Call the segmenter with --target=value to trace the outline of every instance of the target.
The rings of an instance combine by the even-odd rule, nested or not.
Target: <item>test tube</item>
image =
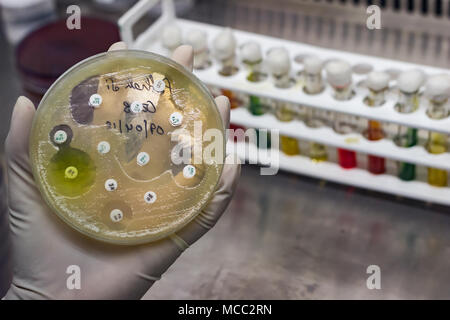
[[[262,53],[260,45],[257,42],[251,41],[242,45],[241,50],[242,63],[246,66],[248,74],[246,79],[251,82],[258,82],[263,80],[267,77],[262,73],[261,68],[263,59],[262,57]]]
[[[204,69],[210,66],[208,47],[207,40],[207,36],[206,32],[199,30],[193,30],[187,34],[186,39],[186,43],[192,46],[194,55],[194,61],[193,65],[194,69]]]
[[[310,94],[316,94],[320,93],[324,89],[322,77],[322,73],[323,61],[319,58],[315,56],[308,56],[303,60],[304,67],[305,83],[303,89],[305,93]]]
[[[275,86],[282,89],[289,88],[292,84],[290,77],[291,65],[289,54],[285,48],[273,48],[268,52],[267,59],[270,72]],[[276,117],[281,121],[292,121],[295,116],[294,106],[290,103],[281,101],[274,101],[273,103]],[[299,145],[297,139],[288,136],[280,135],[280,149],[287,155],[296,155],[300,154]]]
[[[425,75],[419,70],[408,70],[410,71],[405,71],[400,74],[397,80],[397,84],[400,92],[399,95],[399,100],[395,106],[396,110],[401,113],[411,113],[418,109],[419,103],[419,90],[424,81]],[[397,134],[394,140],[397,145],[401,147],[411,147],[416,145],[418,141],[418,133],[416,128],[412,128],[401,125],[399,125]],[[402,162],[404,163],[398,163],[398,175],[400,179],[407,181],[415,180],[416,174],[416,166],[412,163]]]
[[[448,100],[450,92],[450,78],[446,75],[436,75],[429,78],[425,87],[425,94],[428,100],[427,115],[432,119],[443,119],[449,116],[448,104]],[[447,135],[440,133],[430,131],[426,145],[427,152],[434,154],[440,154],[448,151],[447,140]],[[441,187],[447,185],[447,171],[435,168],[428,168],[428,181],[430,185]]]
[[[334,90],[334,98],[337,100],[350,100],[353,94],[352,83],[352,71],[351,67],[347,62],[339,60],[328,62],[326,68],[327,76],[327,80]],[[357,127],[357,122],[355,117],[351,115],[340,113],[336,113],[333,127],[336,132],[342,134],[350,133],[356,131]],[[338,148],[338,160],[341,167],[348,169],[356,167],[356,152],[349,150]]]
[[[425,94],[428,99],[427,115],[432,119],[443,119],[449,116],[449,108],[448,101],[449,103],[450,85],[450,76],[442,74],[430,77],[427,81],[425,88]]]
[[[219,74],[223,76],[231,76],[235,74],[238,70],[235,61],[236,40],[230,28],[226,28],[216,36],[213,42],[213,46],[214,54],[216,59],[220,65]],[[236,93],[228,89],[222,89],[222,94],[229,98],[231,110],[232,109],[239,107],[240,103],[238,97]]]
[[[323,91],[324,87],[322,76],[323,61],[315,56],[308,56],[303,60],[305,80],[304,82],[303,91],[307,94],[313,95],[318,94]],[[331,125],[329,119],[332,118],[332,114],[330,111],[314,108],[307,108],[306,115],[306,125],[313,128]]]
[[[180,28],[176,25],[167,25],[163,30],[162,36],[161,39],[163,47],[167,49],[168,56],[172,56],[171,55],[176,48],[182,44],[182,33]]]
[[[223,76],[230,76],[234,74],[238,71],[235,60],[236,52],[236,40],[230,28],[226,28],[216,36],[213,43],[215,56],[221,66],[219,73]]]
[[[369,93],[365,100],[366,104],[371,107],[377,107],[383,105],[385,102],[385,93],[388,91],[390,75],[384,72],[371,72],[368,76],[366,81]],[[372,120],[368,120],[367,136],[368,140],[373,141],[379,140],[384,138],[384,133],[381,122]],[[368,155],[368,171],[374,174],[381,174],[385,172],[385,159],[381,157],[370,155]]]
[[[241,49],[242,62],[246,66],[248,73],[247,80],[251,82],[257,82],[262,81],[264,77],[261,72],[262,56],[261,49],[258,43],[254,42],[248,42],[243,45]],[[259,96],[250,95],[248,100],[249,102],[249,111],[254,115],[261,115],[265,113],[265,108]]]
[[[289,53],[285,48],[281,47],[277,47],[269,50],[267,57],[268,66],[272,76],[274,83],[277,88],[289,88],[291,85],[290,75],[291,65]]]
[[[424,81],[425,77],[424,73],[419,70],[408,70],[410,71],[405,71],[400,74],[397,80],[397,84],[400,91],[399,100],[395,107],[398,112],[403,113],[411,113],[417,110],[419,103],[419,96],[418,92]]]
[[[429,136],[426,144],[426,148],[430,154],[441,154],[447,152],[448,148],[447,141],[447,135],[441,133],[435,132],[429,132]],[[447,171],[442,169],[434,168],[427,168],[428,178],[428,184],[439,187],[443,187],[447,185]]]
[[[271,74],[273,83],[278,88],[283,88],[281,89],[289,88],[292,84],[290,77],[291,64],[289,54],[286,49],[281,47],[276,47],[278,48],[273,48],[268,52],[267,59],[268,66]],[[282,121],[290,121],[294,119],[295,114],[293,104],[281,101],[274,101],[275,114],[278,119]]]
[[[305,75],[303,91],[308,94],[318,94],[323,90],[324,84],[323,86],[322,73],[323,61],[315,56],[308,56],[303,60],[304,68],[304,73]],[[316,128],[325,126],[330,123],[328,120],[331,116],[329,111],[313,108],[308,108],[306,111],[306,119],[305,124],[310,127]],[[312,141],[309,145],[309,155],[310,159],[316,162],[325,161],[328,159],[327,149],[326,146]]]

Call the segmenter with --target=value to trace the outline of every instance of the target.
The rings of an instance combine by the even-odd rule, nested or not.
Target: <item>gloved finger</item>
[[[33,103],[27,98],[22,96],[19,97],[13,110],[9,132],[6,140],[5,147],[8,163],[9,165],[11,161],[18,163],[16,164],[30,172],[28,150],[29,152],[29,137],[33,120],[35,113],[35,108]]]
[[[224,128],[227,129],[229,128],[230,112],[230,103],[229,99],[225,96],[222,95],[215,98],[215,101],[221,115],[224,124]]]
[[[215,225],[227,207],[231,200],[237,185],[241,170],[240,160],[231,153],[226,159],[221,177],[216,190],[208,205],[204,208],[196,218],[185,227],[176,233],[175,239],[178,237],[188,245],[192,245],[196,241]]]
[[[3,162],[0,156],[0,297],[5,295],[10,285],[12,276],[12,263],[11,254],[10,243],[9,218],[9,211],[7,205],[6,188],[4,176],[3,172]]]
[[[125,42],[121,41],[122,42],[117,42],[111,45],[109,49],[108,48],[108,52],[111,51],[122,50],[126,50],[127,48],[127,46]]]
[[[192,72],[193,70],[193,59],[194,59],[192,46],[188,45],[182,45],[178,47],[174,50],[171,59],[182,65],[187,69]]]

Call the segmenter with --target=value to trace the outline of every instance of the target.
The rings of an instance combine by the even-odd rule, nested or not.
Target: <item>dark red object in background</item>
[[[81,29],[68,30],[65,19],[53,22],[34,31],[21,41],[16,50],[16,63],[22,83],[26,95],[30,97],[37,105],[47,90],[64,72],[75,64],[93,55],[107,51],[110,45],[120,40],[119,30],[116,24],[111,22],[95,18],[82,17],[81,20]]]
[[[241,126],[230,123],[229,128],[229,129],[234,130],[231,137],[230,135],[228,138],[229,139],[233,138],[234,143],[239,142],[244,142],[245,140],[245,134],[246,128]],[[237,131],[237,130],[241,129],[244,132]],[[231,135],[231,130],[230,133]]]
[[[368,171],[374,174],[381,174],[385,173],[386,169],[385,168],[385,159],[380,157],[369,155],[368,158]]]

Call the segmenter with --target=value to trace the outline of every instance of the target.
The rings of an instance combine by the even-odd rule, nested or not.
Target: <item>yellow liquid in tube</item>
[[[326,146],[315,142],[311,142],[310,145],[309,155],[310,159],[314,162],[320,162],[327,161],[328,159],[327,149]]]
[[[429,140],[427,146],[428,152],[432,154],[439,154],[447,152],[447,136],[443,134],[435,132],[430,132]],[[433,168],[428,168],[428,184],[439,187],[443,187],[447,185],[447,171],[441,169]]]
[[[154,241],[174,233],[193,219],[207,203],[212,196],[222,171],[224,154],[224,130],[221,118],[213,99],[204,86],[190,73],[181,66],[161,56],[139,51],[115,51],[88,59],[70,70],[53,85],[40,104],[32,128],[30,144],[30,157],[35,179],[44,199],[60,218],[77,230],[99,240],[119,244],[136,244]],[[202,135],[206,129],[217,129],[222,135],[211,163],[206,163],[200,154],[200,163],[194,162],[191,154],[190,163],[172,162],[175,145],[180,141],[185,149],[192,149],[195,144],[205,149],[212,141],[203,142]],[[194,124],[201,124],[200,135],[194,133]],[[177,133],[176,129],[183,129],[183,133]]]
[[[297,139],[286,136],[281,135],[280,138],[280,148],[286,155],[290,155],[290,156],[294,155],[298,155],[300,154],[300,150],[299,146],[298,141]]]

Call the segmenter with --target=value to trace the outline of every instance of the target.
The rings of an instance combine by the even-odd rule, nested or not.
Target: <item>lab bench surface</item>
[[[212,231],[186,251],[152,288],[144,298],[149,299],[432,299],[449,299],[450,237],[450,216],[446,208],[429,206],[423,203],[380,194],[285,173],[280,173],[274,176],[260,176],[258,167],[246,165],[232,203]],[[369,290],[365,284],[369,276],[366,272],[369,265],[379,265],[381,273],[381,289]]]

